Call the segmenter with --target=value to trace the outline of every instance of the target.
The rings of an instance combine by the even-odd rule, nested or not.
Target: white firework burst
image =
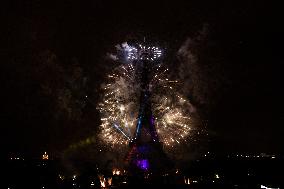
[[[108,84],[103,86],[104,92],[101,102],[98,106],[101,116],[101,125],[102,131],[100,135],[103,140],[108,143],[121,145],[128,144],[135,134],[139,110],[140,96],[141,91],[139,79],[139,66],[133,62],[119,67],[112,74],[108,76]],[[191,117],[190,117],[194,110],[193,106],[177,92],[175,86],[179,82],[166,78],[168,69],[163,69],[161,65],[155,65],[150,73],[151,80],[149,84],[149,89],[151,93],[151,102],[153,115],[155,119],[155,125],[160,141],[166,146],[173,146],[187,139],[190,135],[193,128],[193,122]]]

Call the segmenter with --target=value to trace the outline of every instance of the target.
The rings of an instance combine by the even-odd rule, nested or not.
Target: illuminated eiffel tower
[[[151,79],[151,72],[153,68],[153,64],[157,64],[161,55],[161,51],[156,47],[150,47],[142,45],[139,45],[139,48],[131,49],[130,53],[128,56],[129,59],[133,59],[137,62],[140,67],[139,71],[141,88],[140,105],[138,119],[135,133],[129,144],[130,148],[129,152],[126,157],[129,167],[129,172],[132,176],[139,177],[143,179],[149,175],[149,174],[154,175],[162,174],[172,166],[171,163],[163,151],[155,126],[155,120],[152,113],[151,102],[151,88],[149,84]]]

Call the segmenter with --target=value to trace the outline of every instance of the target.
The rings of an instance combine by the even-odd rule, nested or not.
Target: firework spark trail
[[[102,128],[101,137],[105,142],[115,144],[127,144],[134,136],[136,128],[138,122],[138,118],[141,88],[140,83],[140,78],[141,68],[140,63],[134,60],[140,59],[139,51],[146,52],[150,51],[152,57],[144,57],[146,60],[153,61],[149,74],[150,81],[149,84],[149,89],[151,93],[151,98],[150,100],[155,121],[155,126],[161,142],[166,146],[172,146],[188,139],[194,128],[193,125],[193,120],[191,116],[194,112],[194,108],[189,101],[182,97],[177,91],[178,80],[169,80],[167,77],[169,70],[163,67],[159,62],[155,62],[156,59],[161,56],[161,50],[157,47],[148,47],[140,45],[133,47],[124,42],[122,45],[117,45],[118,55],[112,55],[112,57],[117,57],[114,60],[126,63],[118,67],[112,74],[108,76],[108,83],[104,87],[104,92],[101,103],[98,105],[101,115]]]
[[[139,79],[136,74],[139,69],[139,65],[132,63],[118,67],[113,74],[109,75],[109,83],[104,88],[105,92],[102,101],[98,107],[102,116],[102,131],[101,135],[102,139],[108,143],[117,144],[128,144],[129,140],[134,137],[136,126],[138,121],[139,103],[141,88],[140,89]],[[155,118],[155,125],[161,142],[166,146],[172,146],[179,143],[190,135],[191,131],[192,121],[189,115],[192,111],[193,107],[186,99],[182,98],[180,94],[177,93],[174,85],[179,82],[174,80],[169,80],[166,76],[168,69],[163,69],[161,65],[156,65],[152,72],[152,79],[150,82],[150,88],[152,96],[151,101],[153,109],[153,114]]]
[[[133,65],[129,64],[121,66],[115,70],[115,73],[108,76],[110,82],[104,87],[105,93],[102,101],[98,106],[102,116],[102,131],[101,135],[104,140],[113,144],[124,144],[128,142],[132,135],[134,131],[136,124],[137,110],[138,112],[139,91],[140,86],[135,82],[137,79],[134,71]]]

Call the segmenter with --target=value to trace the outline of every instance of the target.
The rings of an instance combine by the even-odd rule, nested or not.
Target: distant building
[[[48,152],[44,152],[44,154],[42,156],[42,160],[48,160],[49,158],[48,154],[46,153]]]

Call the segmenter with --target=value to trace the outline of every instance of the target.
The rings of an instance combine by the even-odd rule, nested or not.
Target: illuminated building
[[[44,154],[42,156],[42,160],[48,160],[49,158],[48,154],[46,153],[48,152],[44,152]]]

